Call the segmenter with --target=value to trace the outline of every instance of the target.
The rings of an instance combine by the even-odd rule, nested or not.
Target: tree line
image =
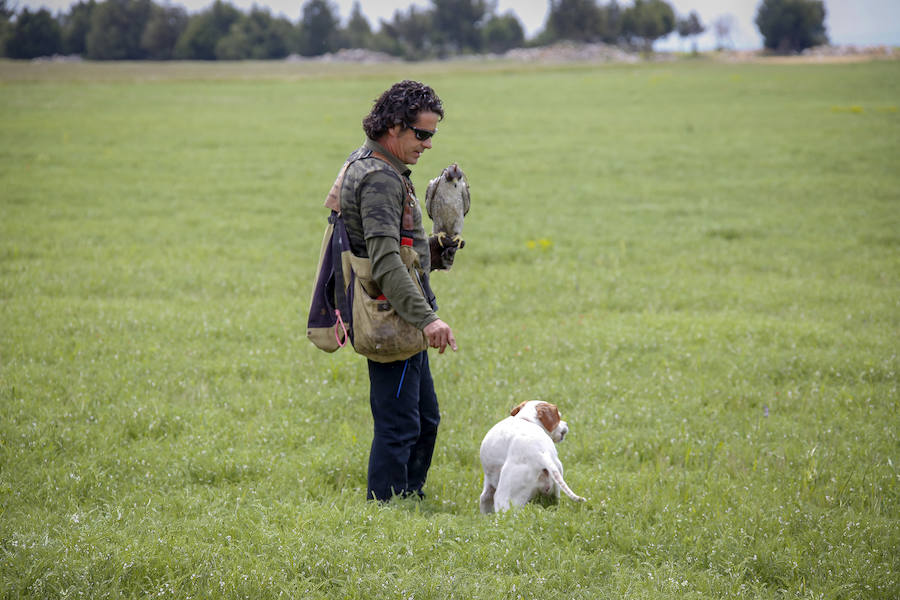
[[[300,18],[295,22],[256,5],[245,13],[224,0],[217,0],[200,12],[189,14],[182,6],[148,0],[82,0],[54,16],[47,9],[14,11],[7,0],[0,0],[0,53],[6,57],[23,59],[56,55],[79,55],[91,60],[218,60],[281,59],[293,54],[313,57],[347,48],[364,48],[411,60],[441,58],[470,53],[501,53],[516,47],[546,45],[565,40],[580,42],[601,42],[650,51],[655,41],[674,32],[687,39],[706,31],[696,12],[680,18],[665,0],[635,0],[624,7],[615,0],[606,3],[595,0],[550,0],[545,26],[533,39],[526,39],[523,27],[515,13],[497,14],[492,0],[431,0],[431,7],[397,10],[390,21],[381,20],[376,31],[362,13],[359,2],[355,2],[348,20],[343,24],[337,9],[329,0],[306,0],[300,8]],[[764,36],[763,26],[780,29],[774,47],[791,52],[795,46],[824,38],[824,7],[821,0],[763,0],[757,22]],[[793,30],[798,6],[815,19],[821,13],[820,34],[800,35]]]

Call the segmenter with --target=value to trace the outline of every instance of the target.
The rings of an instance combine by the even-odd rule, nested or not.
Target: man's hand
[[[448,345],[453,351],[457,351],[457,346],[456,341],[450,326],[438,319],[428,324],[423,330],[429,342],[430,347],[439,348],[439,353],[443,353]]]

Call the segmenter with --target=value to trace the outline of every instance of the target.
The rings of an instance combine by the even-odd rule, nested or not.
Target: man
[[[448,347],[458,349],[451,328],[436,315],[428,281],[429,270],[442,267],[440,253],[431,254],[431,245],[422,224],[422,211],[415,197],[407,165],[414,165],[425,151],[432,147],[432,138],[444,113],[441,101],[430,87],[414,81],[401,81],[383,93],[363,121],[366,143],[350,155],[340,194],[340,206],[353,254],[371,259],[374,280],[399,316],[423,331],[430,345],[441,353]],[[394,495],[424,497],[422,490],[432,458],[440,416],[426,350],[402,361],[384,363],[368,360],[370,384],[370,402],[374,423],[374,434],[368,466],[367,498],[386,502]],[[429,298],[423,296],[400,257],[400,243],[412,245],[419,257],[420,267],[419,277]]]

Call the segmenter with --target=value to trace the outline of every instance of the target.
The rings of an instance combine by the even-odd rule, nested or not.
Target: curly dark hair
[[[369,115],[363,119],[363,128],[367,136],[371,139],[377,139],[386,133],[394,125],[401,124],[405,127],[414,123],[420,112],[433,112],[443,118],[444,114],[441,100],[430,86],[414,81],[405,80],[395,84],[377,99]]]

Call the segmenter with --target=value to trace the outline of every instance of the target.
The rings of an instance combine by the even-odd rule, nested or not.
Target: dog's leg
[[[482,514],[494,513],[494,500],[496,488],[493,484],[492,485],[486,476],[485,479],[483,491],[480,497],[480,509]]]
[[[513,507],[524,506],[535,495],[537,482],[533,467],[523,464],[515,464],[513,465],[505,465],[501,473],[494,499],[494,507],[496,511],[501,512]]]

